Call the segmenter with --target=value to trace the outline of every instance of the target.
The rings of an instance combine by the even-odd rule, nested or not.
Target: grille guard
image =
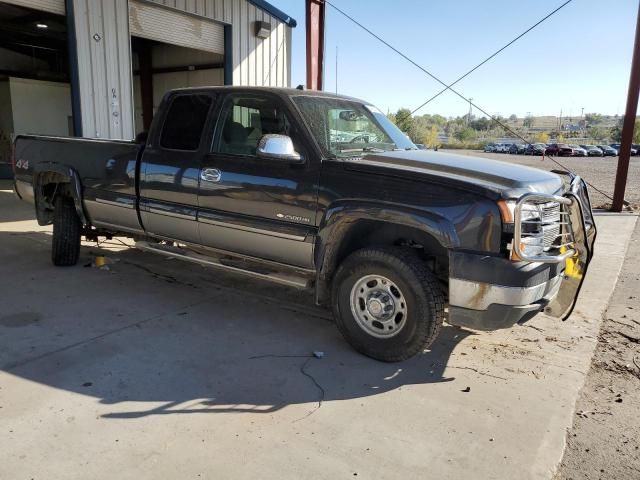
[[[522,260],[531,262],[552,263],[565,262],[565,270],[563,274],[563,280],[557,295],[545,308],[545,313],[566,320],[572,312],[576,302],[593,255],[593,248],[597,233],[589,196],[586,184],[580,177],[565,173],[568,177],[568,187],[566,193],[562,196],[532,193],[524,195],[517,201],[514,212],[514,235],[513,250]],[[530,256],[522,253],[520,246],[522,239],[522,209],[525,204],[530,203],[540,204],[546,202],[556,202],[565,206],[568,225],[571,235],[571,247],[554,255],[536,255]]]

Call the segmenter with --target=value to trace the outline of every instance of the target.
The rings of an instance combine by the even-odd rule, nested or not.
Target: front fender
[[[337,267],[342,246],[349,233],[361,222],[378,222],[385,225],[395,225],[412,229],[433,238],[445,249],[454,249],[460,245],[458,234],[452,222],[436,212],[395,205],[382,205],[378,202],[358,200],[348,200],[334,203],[326,211],[320,223],[315,247],[316,283],[316,301],[323,304],[328,296],[328,283]]]

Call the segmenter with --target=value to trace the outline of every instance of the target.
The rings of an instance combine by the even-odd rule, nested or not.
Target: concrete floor
[[[636,216],[598,216],[600,231],[597,252],[577,310],[565,324],[540,315],[527,326],[480,334],[446,325],[432,350],[401,364],[383,364],[354,353],[342,339],[325,312],[316,308],[306,294],[140,252],[112,243],[84,247],[78,267],[54,268],[50,262],[50,227],[38,227],[29,206],[16,201],[9,190],[0,190],[0,465],[0,479],[90,479],[232,478],[236,479],[441,478],[551,478],[562,457],[566,429],[572,424],[575,402],[589,366],[603,312],[614,287]],[[86,267],[98,250],[110,257],[109,271]],[[313,350],[326,352],[323,359],[306,358]]]

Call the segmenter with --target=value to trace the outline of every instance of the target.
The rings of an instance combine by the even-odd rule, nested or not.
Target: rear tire
[[[58,197],[55,202],[55,206],[53,226],[52,255],[52,261],[55,266],[71,266],[77,263],[79,256],[81,240],[81,223],[76,211],[73,199],[66,197]]]
[[[354,252],[338,268],[332,284],[332,303],[337,327],[345,338],[357,351],[374,359],[386,362],[398,362],[412,357],[429,346],[436,338],[444,319],[444,300],[441,288],[436,278],[414,251],[407,248],[367,248]]]

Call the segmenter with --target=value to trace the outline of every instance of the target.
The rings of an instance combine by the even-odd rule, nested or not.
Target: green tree
[[[399,129],[410,137],[414,142],[419,140],[418,139],[416,124],[415,120],[411,114],[410,110],[405,108],[401,108],[395,113],[393,120],[396,125]]]
[[[518,118],[516,114],[512,114],[509,116],[509,120],[513,122],[515,122],[517,119]]]
[[[492,122],[488,119],[485,117],[481,117],[470,122],[469,126],[473,129],[477,131],[484,131],[489,130],[490,127]]]
[[[435,125],[433,125],[427,129],[423,135],[422,140],[422,144],[433,147],[438,144],[438,127]]]
[[[633,142],[634,143],[640,143],[640,119],[636,119],[634,127]]]
[[[529,116],[525,117],[523,121],[523,126],[529,128],[533,126],[533,118],[530,114]],[[547,142],[543,142],[541,143],[545,143]]]
[[[589,113],[585,114],[585,120],[586,120],[588,124],[595,125],[602,123],[603,119],[603,115],[596,113]]]
[[[605,128],[597,126],[592,126],[592,127],[588,129],[589,133],[590,138],[591,138],[597,142],[604,140],[609,137],[609,132]]]
[[[476,138],[476,132],[472,128],[466,127],[456,131],[454,134],[454,138],[463,143],[470,142]]]

